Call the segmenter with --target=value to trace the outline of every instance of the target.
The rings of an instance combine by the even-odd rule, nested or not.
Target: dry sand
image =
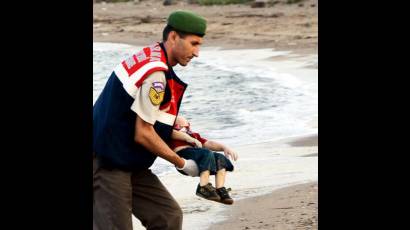
[[[100,3],[94,4],[93,27],[94,42],[115,42],[143,46],[161,40],[163,27],[170,12],[179,9],[193,10],[208,19],[208,28],[204,46],[218,46],[226,48],[273,48],[277,50],[289,50],[299,53],[317,53],[318,35],[318,23],[317,0],[305,0],[298,4],[285,4],[285,0],[280,1],[272,7],[258,8],[252,8],[248,5],[204,6],[189,4],[185,1],[178,1],[176,5],[162,6],[162,0],[147,0],[137,3],[132,2],[124,3],[110,3],[104,4]]]

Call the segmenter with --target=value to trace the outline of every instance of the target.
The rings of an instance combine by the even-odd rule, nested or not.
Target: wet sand
[[[226,213],[228,220],[210,226],[209,230],[242,229],[258,229],[281,230],[298,230],[317,229],[318,191],[317,183],[308,183],[284,188],[273,192],[271,194],[237,201],[233,207]]]

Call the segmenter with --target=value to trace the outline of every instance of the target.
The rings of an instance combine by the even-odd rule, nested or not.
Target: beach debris
[[[279,208],[273,208],[276,209],[293,209],[295,207],[281,207]]]
[[[275,18],[280,17],[286,15],[282,12],[277,12],[279,13],[274,13],[269,15],[259,14],[246,13],[242,13],[234,15],[235,14],[224,16],[227,18],[240,18],[253,17],[270,18]]]
[[[251,5],[252,8],[262,8],[266,6],[266,0],[255,0]]]
[[[165,6],[172,5],[172,0],[164,0],[163,5]]]
[[[151,16],[149,14],[148,16],[141,18],[141,22],[144,23],[150,23],[152,20]]]
[[[303,221],[302,224],[305,225],[312,225],[314,223],[310,218],[308,219]]]
[[[287,0],[286,4],[292,4],[301,2],[304,0]]]
[[[276,18],[283,16],[284,16],[284,13],[280,12],[279,13],[275,13],[271,15],[271,17]]]

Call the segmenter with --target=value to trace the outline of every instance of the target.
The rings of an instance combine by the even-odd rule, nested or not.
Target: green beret
[[[192,12],[179,10],[171,13],[168,18],[167,24],[179,31],[187,33],[194,34],[201,36],[205,35],[206,27],[206,20],[202,17]]]

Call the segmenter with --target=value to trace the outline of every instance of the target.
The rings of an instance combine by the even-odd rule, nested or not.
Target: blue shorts
[[[191,147],[180,150],[176,153],[181,157],[187,159],[191,159],[195,161],[198,167],[200,173],[209,170],[211,175],[215,175],[217,171],[225,168],[226,171],[233,171],[234,167],[229,159],[224,156],[223,154],[209,150],[205,148],[196,148]],[[182,174],[187,175],[183,171],[177,170]]]

